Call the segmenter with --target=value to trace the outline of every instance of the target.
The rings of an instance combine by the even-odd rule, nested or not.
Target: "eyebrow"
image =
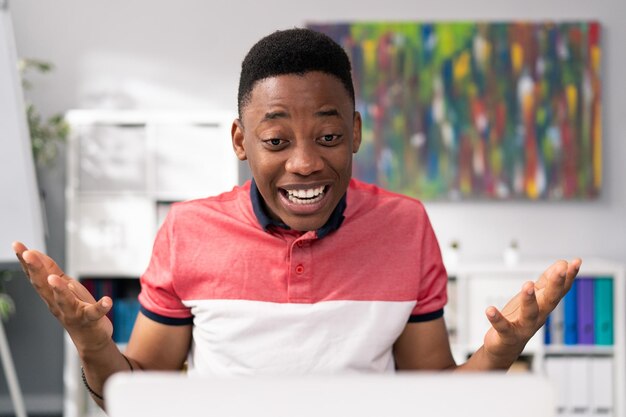
[[[266,121],[280,119],[286,119],[290,118],[289,112],[283,111],[277,111],[273,112],[266,112],[262,120],[262,121]],[[337,109],[330,109],[328,110],[323,110],[315,112],[314,115],[316,117],[337,117],[341,119],[341,116]]]
[[[264,121],[268,120],[272,120],[284,118],[289,118],[289,114],[287,112],[283,111],[278,111],[274,112],[269,112],[264,115],[263,120]]]
[[[315,115],[317,117],[337,117],[341,119],[341,115],[339,113],[337,109],[328,109],[330,110],[325,110],[316,112]]]

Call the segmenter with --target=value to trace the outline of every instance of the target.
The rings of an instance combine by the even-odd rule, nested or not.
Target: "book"
[[[568,387],[570,378],[569,367],[569,357],[563,356],[548,356],[545,360],[545,373],[554,386],[554,398],[557,415],[564,415],[568,408]]]
[[[613,394],[614,390],[614,362],[612,357],[591,357],[590,364],[588,385],[590,392],[590,400],[591,416],[598,416],[609,417],[613,416],[614,408]]]
[[[563,299],[563,312],[564,310],[563,320],[564,344],[569,345],[577,344],[578,341],[577,336],[577,294],[578,280],[574,280],[573,285]]]
[[[557,345],[562,345],[564,342],[564,303],[562,300],[550,314],[549,328],[550,336],[550,344]]]
[[[113,340],[117,343],[126,343],[128,342],[133,329],[136,318],[139,311],[139,303],[137,299],[120,298],[114,301],[113,309],[115,310],[114,314],[115,320],[113,323]]]
[[[613,279],[608,277],[597,277],[594,282],[594,329],[595,343],[598,345],[611,345],[614,343],[613,338],[614,329],[613,328],[614,322],[613,299]]]
[[[567,381],[566,390],[567,402],[565,414],[571,416],[588,416],[591,412],[591,388],[590,384],[591,358],[583,356],[567,356],[566,361],[567,371],[569,375]]]
[[[594,278],[586,277],[580,277],[576,279],[578,280],[577,291],[577,344],[594,345]]]

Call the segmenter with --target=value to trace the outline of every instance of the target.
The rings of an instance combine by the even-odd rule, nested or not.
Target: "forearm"
[[[453,370],[458,371],[483,371],[508,370],[513,363],[517,360],[523,349],[523,346],[517,348],[513,347],[506,354],[494,355],[490,354],[483,345],[464,363],[458,366]]]
[[[104,385],[108,378],[114,374],[114,373],[139,369],[138,365],[133,359],[125,357],[120,351],[116,344],[111,340],[108,344],[97,349],[79,349],[79,355],[83,370],[85,382],[91,391],[90,393],[95,402],[104,409],[103,391]]]

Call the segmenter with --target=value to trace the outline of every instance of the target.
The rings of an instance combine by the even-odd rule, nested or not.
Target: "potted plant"
[[[46,166],[51,164],[55,159],[59,150],[59,145],[65,142],[69,134],[69,127],[62,114],[55,114],[45,119],[41,115],[33,103],[25,99],[27,120],[30,133],[31,142],[34,159],[38,166]],[[20,59],[18,63],[24,90],[26,91],[32,89],[32,84],[28,79],[28,75],[33,72],[43,73],[47,73],[53,70],[53,65],[49,62],[33,59]]]

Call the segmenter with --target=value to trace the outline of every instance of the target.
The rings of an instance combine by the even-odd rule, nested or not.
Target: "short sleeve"
[[[421,251],[419,255],[421,259],[421,275],[417,303],[411,314],[409,321],[414,322],[429,321],[443,316],[443,309],[447,301],[447,273],[443,263],[439,245],[431,224],[424,210]]]
[[[158,232],[154,244],[152,254],[148,268],[140,278],[141,286],[141,291],[138,298],[141,306],[142,313],[149,318],[160,323],[172,325],[192,324],[192,316],[189,308],[184,305],[175,290],[172,261],[174,248],[172,233],[175,223],[175,214],[172,208]]]

